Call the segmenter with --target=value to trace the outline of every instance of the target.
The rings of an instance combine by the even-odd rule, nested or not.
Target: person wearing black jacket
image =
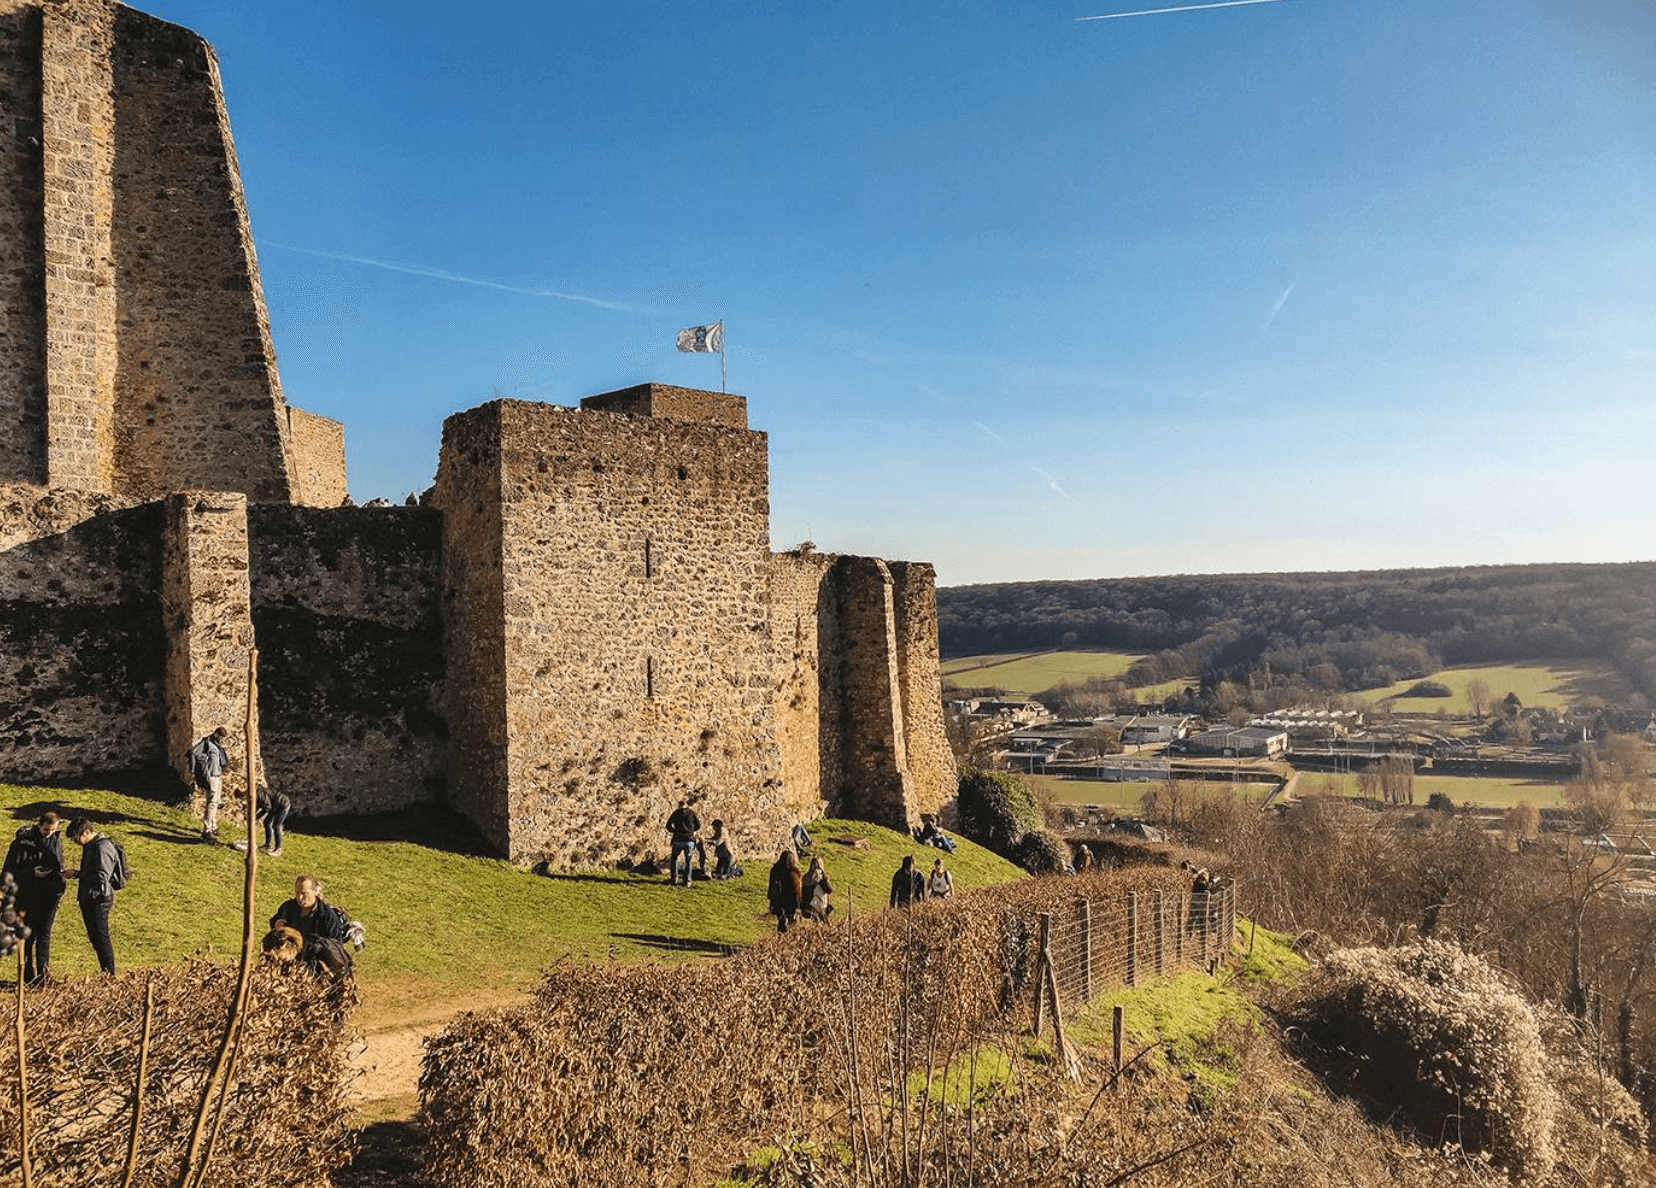
[[[343,944],[349,940],[349,923],[344,912],[326,902],[322,897],[322,883],[309,873],[299,875],[295,881],[293,898],[283,902],[269,921],[270,930],[285,926],[295,929],[307,943],[318,937],[334,940]]]
[[[668,818],[666,828],[671,836],[669,884],[677,882],[681,856],[683,863],[683,880],[685,886],[692,886],[692,862],[698,833],[701,827],[699,819],[686,800],[681,799],[675,810]]]
[[[83,817],[71,821],[66,831],[69,839],[82,847],[77,896],[88,938],[97,955],[102,972],[111,976],[116,972],[114,952],[108,921],[117,896],[115,884],[120,878],[121,860],[113,840],[98,831]]]
[[[900,867],[892,877],[889,907],[906,907],[925,898],[925,878],[922,872],[915,868],[914,855],[905,855]]]
[[[17,908],[30,932],[24,944],[24,978],[27,985],[35,987],[46,985],[50,980],[50,941],[56,915],[67,886],[61,848],[60,819],[57,813],[48,811],[36,823],[19,829],[6,855],[2,872],[12,875],[18,887]]]

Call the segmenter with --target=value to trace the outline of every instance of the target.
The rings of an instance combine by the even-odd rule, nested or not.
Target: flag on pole
[[[711,325],[691,327],[679,330],[677,338],[677,350],[681,352],[694,353],[723,353],[723,326],[721,321]]]

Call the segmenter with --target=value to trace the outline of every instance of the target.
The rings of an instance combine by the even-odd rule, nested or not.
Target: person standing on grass
[[[86,818],[76,818],[70,822],[67,831],[69,839],[81,847],[77,898],[88,938],[98,958],[101,972],[112,976],[116,972],[115,959],[109,924],[118,886],[126,882],[120,854],[113,839],[95,830]]]
[[[229,736],[228,728],[221,726],[195,744],[186,754],[189,770],[196,787],[202,790],[206,799],[201,840],[208,844],[216,844],[218,840],[217,821],[223,794],[223,776],[229,765],[229,757],[224,745]]]
[[[56,812],[48,811],[34,824],[19,829],[4,860],[3,873],[12,875],[18,887],[16,906],[30,932],[23,943],[25,984],[32,987],[45,986],[49,981],[51,934],[61,899],[67,887],[61,848],[60,819]]]
[[[803,894],[802,876],[797,857],[791,848],[784,848],[770,871],[767,894],[771,911],[777,918],[779,933],[785,933],[799,913]]]
[[[696,836],[701,827],[699,819],[686,800],[682,798],[666,822],[666,829],[671,835],[669,878],[670,886],[678,881],[679,865],[681,857],[683,861],[683,882],[687,887],[692,885],[693,855],[696,845]]]
[[[927,881],[927,893],[930,898],[938,899],[951,897],[953,890],[952,874],[945,868],[943,858],[937,857]]]
[[[734,855],[725,832],[723,819],[715,819],[712,823],[712,831],[709,841],[714,853],[715,863],[712,879],[724,879],[732,877],[734,872]]]
[[[925,877],[915,866],[915,857],[911,854],[904,857],[898,871],[892,876],[889,907],[907,907],[925,897]]]

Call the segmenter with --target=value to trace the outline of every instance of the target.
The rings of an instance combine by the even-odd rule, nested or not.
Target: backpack
[[[123,846],[113,838],[108,838],[115,851],[117,860],[111,876],[111,888],[116,891],[124,890],[128,885],[131,875],[130,866]]]

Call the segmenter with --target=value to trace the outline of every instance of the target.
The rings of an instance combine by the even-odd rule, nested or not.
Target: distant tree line
[[[1656,696],[1656,563],[1496,566],[1301,574],[1207,575],[1009,583],[940,588],[938,595],[941,646],[944,656],[1070,648],[1147,652],[1118,680],[1129,690],[1198,673],[1206,696],[1226,683],[1251,692],[1289,685],[1299,692],[1350,693],[1426,676],[1446,666],[1592,657],[1613,665],[1640,693]]]

